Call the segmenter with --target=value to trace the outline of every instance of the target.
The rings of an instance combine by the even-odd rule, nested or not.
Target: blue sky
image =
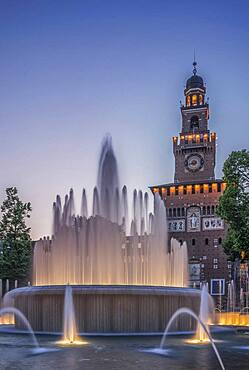
[[[180,117],[179,102],[182,98],[185,82],[192,72],[193,50],[197,52],[198,72],[205,80],[210,101],[210,129],[218,134],[218,147],[216,175],[221,176],[222,163],[231,151],[248,147],[249,57],[249,4],[247,0],[199,2],[195,1],[123,0],[110,1],[85,0],[81,1],[45,0],[0,0],[0,180],[0,200],[4,199],[4,189],[8,186],[17,186],[22,199],[32,201],[33,213],[31,222],[33,238],[50,233],[52,202],[58,192],[63,195],[73,186],[78,200],[83,186],[87,188],[89,196],[96,181],[97,163],[102,137],[107,133],[111,134],[118,159],[121,182],[127,184],[130,190],[136,187],[145,190],[148,185],[172,181],[174,168],[171,137],[180,131]]]

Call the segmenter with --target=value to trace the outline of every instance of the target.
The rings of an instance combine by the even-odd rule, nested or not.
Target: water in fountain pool
[[[94,370],[115,370],[119,369],[126,370],[149,370],[153,369],[158,370],[198,370],[202,369],[209,370],[219,369],[216,357],[210,345],[198,346],[190,346],[185,344],[187,336],[169,336],[167,339],[167,344],[171,351],[165,356],[157,356],[151,353],[147,353],[140,351],[150,348],[155,348],[158,344],[159,336],[127,337],[88,337],[88,344],[84,346],[70,347],[66,347],[57,352],[49,352],[39,356],[29,357],[30,347],[30,341],[28,336],[20,335],[14,335],[0,334],[0,369],[17,370],[50,370],[54,369],[65,370],[77,370],[81,369]],[[214,335],[215,339],[224,339],[219,345],[219,351],[222,357],[226,370],[243,370],[248,369],[249,351],[242,348],[248,344],[248,337],[234,332],[221,332]],[[60,347],[55,342],[57,338],[50,336],[39,336],[39,343],[44,347],[53,349]]]

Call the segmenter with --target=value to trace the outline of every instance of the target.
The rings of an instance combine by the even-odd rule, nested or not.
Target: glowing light
[[[178,189],[178,193],[179,195],[183,195],[183,191],[184,187],[183,186],[179,186]]]
[[[0,318],[0,325],[14,325],[15,323],[15,318],[13,314],[7,314],[9,313],[2,315]]]
[[[216,321],[218,325],[227,326],[249,326],[249,315],[247,312],[246,314],[238,312],[224,312],[220,313],[216,313]]]
[[[192,105],[197,105],[197,95],[193,95],[192,98]]]
[[[155,193],[159,191],[159,188],[153,188],[153,192]]]
[[[170,195],[175,195],[175,188],[176,187],[172,186],[170,188]]]
[[[186,340],[185,342],[191,344],[202,344],[209,343],[210,341],[208,337],[207,338],[199,339],[195,338]]]
[[[204,184],[203,187],[204,193],[208,193],[209,189],[209,188],[208,184]]]
[[[65,340],[63,340],[57,341],[56,344],[61,345],[70,346],[85,345],[89,344],[88,342],[84,341],[79,338],[73,341]]]
[[[221,189],[223,193],[224,192],[227,186],[227,185],[224,181],[221,185]]]
[[[195,193],[199,193],[200,191],[200,185],[198,184],[196,185],[195,186]]]
[[[213,183],[212,186],[212,192],[217,192],[217,183]]]
[[[187,194],[191,194],[192,192],[192,185],[187,185],[186,189],[187,187]]]

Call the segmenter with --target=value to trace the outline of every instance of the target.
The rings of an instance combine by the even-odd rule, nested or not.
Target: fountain
[[[202,285],[201,296],[200,309],[199,316],[200,320],[205,326],[206,330],[203,329],[203,325],[201,325],[199,321],[198,324],[194,341],[197,342],[209,342],[209,335],[206,333],[209,332],[210,317],[210,313],[211,309],[210,300],[212,300],[211,296],[209,296],[207,283]]]
[[[65,342],[74,343],[77,339],[77,332],[75,318],[74,306],[73,302],[72,289],[70,285],[67,285],[65,290],[64,311],[64,322],[63,339]]]
[[[180,307],[184,306],[198,312],[200,297],[198,290],[188,288],[188,259],[186,242],[181,245],[173,238],[168,245],[166,211],[163,201],[157,193],[154,197],[154,213],[149,213],[149,195],[140,191],[134,190],[132,207],[129,216],[127,189],[125,185],[120,192],[117,161],[112,146],[111,138],[107,137],[103,143],[99,163],[97,183],[93,193],[92,215],[89,216],[88,202],[86,190],[82,190],[81,215],[76,215],[73,189],[67,194],[63,205],[59,194],[53,206],[53,238],[46,237],[36,242],[34,250],[33,265],[33,286],[15,289],[8,293],[17,308],[25,314],[35,331],[54,332],[61,332],[63,317],[63,300],[66,287],[66,308],[73,293],[77,323],[80,333],[119,333],[162,332],[171,315]],[[178,329],[193,330],[194,324],[188,320],[180,320]],[[17,321],[16,326],[20,328],[22,324]]]
[[[86,342],[83,342],[79,337],[77,331],[77,327],[76,323],[74,305],[73,300],[72,287],[69,285],[67,285],[65,291],[64,308],[63,329],[63,340],[58,343],[63,344],[86,344]]]
[[[198,317],[192,310],[183,307],[183,308],[178,309],[172,316],[169,321],[167,325],[163,336],[161,341],[159,350],[158,351],[159,354],[163,354],[165,350],[164,349],[167,336],[170,328],[173,322],[181,315],[189,315],[194,318],[197,322],[199,326],[201,326],[203,331],[208,339],[210,341],[217,358],[222,369],[225,370],[224,364],[223,363],[216,346],[208,329],[206,324],[202,321],[200,317]],[[157,350],[153,351],[157,353]]]

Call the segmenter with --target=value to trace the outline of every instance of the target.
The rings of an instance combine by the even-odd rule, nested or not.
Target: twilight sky
[[[169,182],[173,179],[173,158],[171,137],[180,131],[180,117],[179,102],[183,97],[184,84],[192,72],[193,50],[196,49],[198,72],[206,81],[211,113],[210,129],[217,132],[218,140],[217,176],[221,176],[222,163],[231,151],[248,147],[249,60],[249,0],[209,1],[201,2],[190,0],[167,1],[163,0],[66,0],[0,0],[0,194],[0,202],[4,197],[4,191],[7,186],[17,186],[23,200],[32,202],[33,208],[31,223],[34,238],[50,233],[52,203],[57,193],[64,195],[72,186],[79,204],[82,187],[86,187],[89,197],[96,182],[97,163],[102,137],[107,133],[111,133],[119,165],[121,182],[126,184],[130,190],[136,187],[145,190],[148,185]]]

